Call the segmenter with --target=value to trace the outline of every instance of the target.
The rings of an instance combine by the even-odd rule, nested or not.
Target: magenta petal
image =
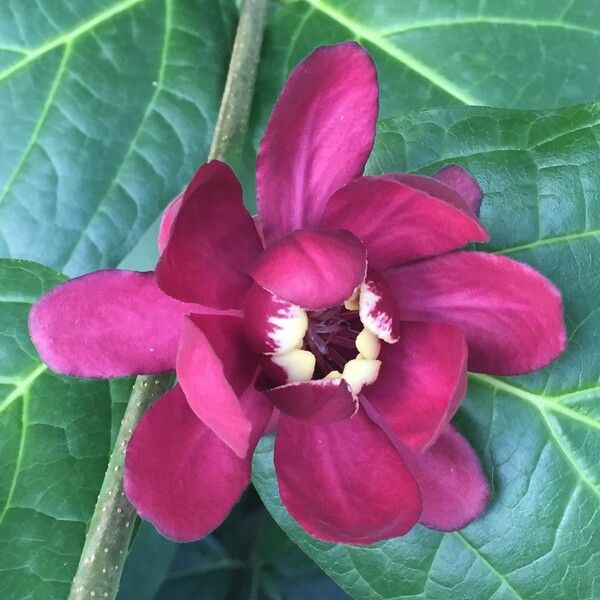
[[[153,274],[114,270],[94,272],[61,284],[42,297],[33,307],[29,316],[29,329],[32,340],[42,359],[54,371],[74,376],[107,378],[133,374],[154,374],[174,369],[178,342],[182,327],[182,317],[191,307],[162,293],[156,285]]]
[[[187,318],[195,327],[199,328],[223,366],[224,376],[238,397],[241,395],[252,382],[255,376],[258,365],[258,359],[254,356],[249,347],[244,332],[243,320],[239,317],[224,315],[196,314],[188,314]],[[195,339],[196,333],[195,328],[183,329]]]
[[[159,228],[157,243],[158,245],[159,253],[162,253],[167,244],[173,223],[177,215],[183,201],[184,194],[182,193],[172,200],[166,208],[162,216]]]
[[[296,305],[292,304],[277,297],[255,283],[250,289],[244,302],[244,327],[248,341],[253,350],[258,353],[269,353],[286,352],[298,346],[301,342],[307,327],[307,319],[306,312]]]
[[[428,451],[422,454],[413,453],[407,450],[401,452],[407,466],[419,484],[423,505],[423,511],[419,522],[433,529],[441,531],[450,531],[462,528],[479,516],[485,508],[489,499],[489,487],[477,456],[470,446],[451,425],[448,425],[436,442]]]
[[[378,91],[376,70],[368,53],[353,41],[318,48],[293,70],[276,104],[259,148],[257,167],[257,188],[259,213],[264,227],[265,238],[269,242],[294,230],[318,225],[327,200],[333,192],[361,174],[372,147],[378,108]]]
[[[266,395],[281,412],[309,424],[321,424],[344,420],[354,415],[358,407],[358,401],[352,393],[347,383],[341,379],[321,379],[304,382],[287,384],[267,391]]]
[[[143,518],[152,522],[164,536],[181,542],[199,539],[221,524],[249,482],[252,451],[244,459],[240,458],[204,424],[192,412],[180,387],[176,386],[148,409],[135,430],[127,448],[124,475],[124,488],[129,499]],[[263,426],[265,420],[264,407],[258,407],[254,401],[249,401],[246,408]],[[253,449],[262,430],[257,424],[251,440]]]
[[[357,286],[363,281],[366,271],[366,255],[363,246],[355,236],[345,230],[299,230],[277,241],[260,256],[253,269],[252,275],[258,284],[280,298],[309,310],[317,310],[341,304],[351,297]]]
[[[457,165],[449,165],[434,173],[432,177],[454,189],[469,206],[478,216],[481,203],[483,197],[483,193],[475,178],[465,169]]]
[[[234,174],[228,166],[218,161],[213,161],[202,166],[184,193],[184,197],[172,224],[170,236],[158,262],[156,270],[158,284],[164,292],[178,299],[221,309],[240,308],[245,294],[252,283],[247,271],[263,248],[253,220],[243,205],[241,187]]]
[[[381,269],[454,250],[472,242],[480,242],[488,240],[488,234],[476,217],[462,202],[454,191],[440,183],[429,178],[408,175],[400,176],[363,177],[352,182],[335,193],[328,203],[321,223],[323,227],[346,229],[355,234],[365,246],[370,266]]]
[[[551,282],[529,266],[502,256],[476,252],[458,252],[386,271],[385,275],[393,291],[401,318],[407,320],[445,322],[457,325],[465,331],[469,348],[469,370],[487,373],[508,375],[524,373],[541,368],[556,358],[565,349],[566,339],[561,295]]]
[[[397,309],[394,301],[394,297],[385,279],[375,271],[369,270],[361,289],[359,303],[359,312],[361,323],[380,338],[390,344],[396,343],[400,335],[400,321],[397,316]]]
[[[243,348],[237,345],[243,341],[242,324],[241,319],[234,317],[205,317],[209,319],[218,319],[223,338],[213,347],[208,338],[196,322],[199,316],[185,317],[182,336],[177,357],[177,377],[193,412],[240,457],[245,456],[248,449],[252,425],[240,404],[239,397],[244,390],[239,389],[244,385],[252,386],[248,376],[256,367],[250,354],[244,357]],[[220,350],[225,352],[219,356]]]
[[[459,328],[446,324],[403,322],[399,341],[392,345],[384,344],[380,353],[381,367],[377,381],[363,390],[367,411],[370,417],[390,434],[415,451],[422,452],[430,446],[446,426],[458,408],[465,394],[467,381],[467,347],[464,334]]]
[[[371,421],[361,409],[350,419],[326,425],[308,425],[281,414],[278,426],[274,458],[281,498],[290,513],[308,533],[324,541],[362,545],[369,544],[406,533],[417,521],[421,513],[421,500],[418,486],[397,451],[382,430]]]

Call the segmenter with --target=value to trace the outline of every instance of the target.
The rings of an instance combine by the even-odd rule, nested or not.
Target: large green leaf
[[[597,355],[600,338],[600,104],[543,112],[466,108],[430,111],[383,122],[369,170],[374,173],[402,170],[431,172],[446,163],[459,163],[474,173],[486,193],[481,216],[493,235],[487,249],[529,263],[554,281],[563,292],[569,337],[569,349],[557,362],[540,372],[511,379],[472,374],[467,398],[456,422],[475,447],[484,464],[494,495],[484,516],[460,532],[444,534],[417,527],[408,535],[366,548],[321,543],[304,534],[280,505],[272,464],[271,440],[264,440],[255,460],[254,481],[269,510],[290,536],[353,597],[362,599],[425,598],[429,600],[508,599],[514,598],[582,600],[600,597],[597,574],[600,569],[600,366]]]
[[[106,467],[110,445],[110,403],[107,383],[56,377],[41,363],[29,339],[27,328],[27,315],[32,304],[41,294],[64,279],[49,268],[23,261],[0,260],[0,597],[9,600],[37,599],[42,600],[63,599],[67,595],[83,544],[88,520],[91,516]]]
[[[359,41],[372,53],[379,71],[382,116],[396,115],[411,110],[464,104],[524,108],[552,107],[593,100],[600,96],[600,8],[597,0],[492,0],[481,2],[470,0],[290,0],[275,12],[268,27],[257,101],[258,130],[262,128],[272,105],[290,69],[316,46],[351,39]]]
[[[207,155],[230,52],[235,16],[234,0],[30,0],[0,3],[0,223],[0,256],[37,260],[72,275],[95,268],[116,266]]]

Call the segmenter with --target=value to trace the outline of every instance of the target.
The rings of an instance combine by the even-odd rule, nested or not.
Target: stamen
[[[316,356],[312,352],[305,350],[295,349],[288,352],[280,354],[275,354],[271,356],[271,360],[277,365],[284,369],[287,375],[287,383],[294,383],[308,381],[312,379],[315,370]]]

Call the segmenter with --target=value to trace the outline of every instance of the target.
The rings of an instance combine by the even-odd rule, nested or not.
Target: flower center
[[[348,361],[355,358],[357,354],[356,339],[363,328],[357,310],[349,310],[344,307],[336,307],[318,311],[308,312],[308,326],[304,341],[304,347],[315,355],[316,363],[314,378],[321,378],[336,370],[342,371]]]
[[[364,385],[372,384],[377,378],[381,364],[378,358],[382,342],[361,320],[360,305],[361,294],[357,291],[355,295],[344,303],[344,305],[306,313],[302,335],[298,340],[296,347],[285,352],[271,354],[271,361],[285,371],[288,384],[313,379],[345,379],[354,394],[358,394]]]

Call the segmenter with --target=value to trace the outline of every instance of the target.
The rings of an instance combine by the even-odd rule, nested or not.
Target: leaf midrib
[[[483,25],[505,25],[538,28],[554,28],[577,32],[596,36],[600,36],[600,30],[559,20],[555,21],[547,20],[520,19],[507,17],[477,17],[460,19],[436,20],[413,23],[395,28],[386,30],[381,30],[379,33],[383,38],[395,35],[419,30],[450,27],[456,26]]]
[[[58,36],[37,47],[26,52],[24,58],[18,61],[4,70],[0,72],[0,82],[26,66],[41,56],[61,46],[72,42],[83,35],[106,21],[138,4],[145,2],[147,0],[124,0],[88,19],[69,31]]]

